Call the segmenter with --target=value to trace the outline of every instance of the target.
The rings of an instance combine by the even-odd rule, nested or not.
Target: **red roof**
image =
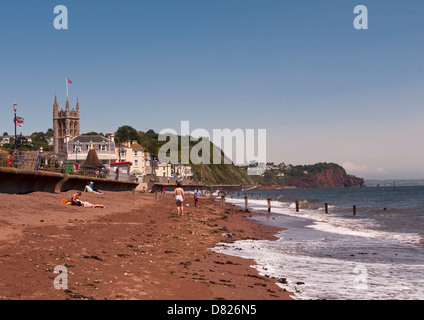
[[[132,165],[132,163],[128,161],[129,162],[120,162],[110,163],[110,165],[123,165],[127,164]]]

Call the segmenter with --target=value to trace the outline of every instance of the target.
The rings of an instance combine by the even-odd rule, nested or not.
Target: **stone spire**
[[[59,106],[57,100],[57,96],[55,95],[54,105],[53,106],[53,110],[54,112],[58,112],[59,110]]]
[[[53,106],[53,127],[54,137],[53,135],[54,141],[54,151],[56,154],[59,153],[59,126],[58,122],[59,112],[59,107],[56,94],[55,93],[55,98]]]

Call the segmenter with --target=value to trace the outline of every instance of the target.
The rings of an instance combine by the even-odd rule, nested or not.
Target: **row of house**
[[[113,166],[119,163],[129,165],[129,174],[138,178],[139,180],[144,178],[147,174],[159,177],[187,179],[194,176],[191,167],[179,164],[160,163],[159,161],[152,158],[151,154],[144,149],[137,141],[130,141],[123,143],[115,144],[114,134],[110,134],[105,137],[100,135],[80,135],[73,138],[65,140],[64,147],[66,162],[82,164],[87,157],[89,151],[92,147],[96,152],[99,159],[106,168]]]
[[[6,144],[7,144],[11,143],[12,139],[16,138],[14,137],[16,136],[6,135],[2,135],[4,136],[0,136],[0,146],[2,147]],[[22,139],[28,143],[28,144],[32,144],[32,140],[31,136],[23,136],[22,135]],[[52,138],[49,142],[49,146],[53,144],[53,140]],[[19,134],[17,137],[19,140],[21,137]]]
[[[140,144],[135,141],[126,142],[121,144],[115,144],[113,133],[106,137],[99,135],[80,135],[73,138],[65,139],[63,149],[59,158],[64,162],[77,163],[82,164],[86,159],[91,146],[93,146],[99,159],[107,169],[111,164],[122,163],[128,164],[129,168],[129,174],[138,178],[142,178],[146,175],[151,175],[168,178],[189,178],[193,175],[191,167],[177,164],[177,165],[161,163],[152,159],[151,154],[144,149]],[[10,143],[12,136],[4,135],[0,141],[0,147],[6,144]],[[31,144],[31,136],[25,136],[29,144]],[[49,145],[53,145],[53,138],[49,140]]]

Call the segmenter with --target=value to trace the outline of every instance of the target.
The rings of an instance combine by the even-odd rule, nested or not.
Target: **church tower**
[[[53,120],[54,142],[54,152],[57,154],[62,153],[64,144],[71,139],[79,135],[80,135],[80,124],[79,105],[79,101],[77,100],[76,110],[70,108],[69,100],[66,101],[66,108],[64,111],[63,109],[59,110],[59,105],[57,101],[57,96],[55,96],[53,107]]]

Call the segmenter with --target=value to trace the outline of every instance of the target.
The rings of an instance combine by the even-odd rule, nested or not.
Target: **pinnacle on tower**
[[[59,111],[59,106],[57,101],[57,97],[55,94],[55,99],[53,107],[54,109],[54,111]]]

